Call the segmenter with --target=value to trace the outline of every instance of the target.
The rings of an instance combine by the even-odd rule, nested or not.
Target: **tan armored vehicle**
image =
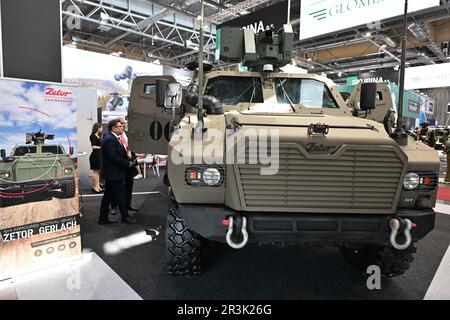
[[[168,270],[173,275],[201,274],[204,256],[202,250],[206,241],[226,242],[233,248],[239,249],[250,243],[279,244],[314,244],[339,246],[347,260],[364,273],[369,265],[379,265],[384,276],[396,276],[407,270],[415,252],[414,243],[429,233],[434,227],[439,161],[436,151],[408,137],[400,145],[391,135],[393,123],[391,105],[375,96],[382,94],[374,84],[362,84],[352,96],[354,108],[347,106],[331,80],[315,75],[280,73],[277,69],[290,62],[293,37],[291,26],[287,25],[278,33],[264,32],[257,35],[237,28],[222,28],[220,36],[221,61],[242,62],[251,72],[206,72],[199,100],[198,78],[184,92],[172,77],[137,77],[133,83],[129,110],[130,144],[135,151],[168,155],[167,181],[170,193],[166,232]]]

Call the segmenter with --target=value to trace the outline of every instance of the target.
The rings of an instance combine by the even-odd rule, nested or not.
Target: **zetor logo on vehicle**
[[[315,143],[308,143],[305,148],[308,153],[329,153],[336,149],[336,146],[329,146],[321,144],[319,145]]]
[[[50,87],[47,87],[44,92],[45,96],[56,97],[69,97],[73,93],[69,91],[65,91],[58,89]]]

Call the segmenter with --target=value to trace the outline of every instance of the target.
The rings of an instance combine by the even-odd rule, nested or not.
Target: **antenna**
[[[407,37],[408,28],[407,30],[408,6],[408,0],[405,0],[404,20],[403,31],[402,45],[401,62],[400,70],[399,91],[398,115],[397,120],[397,125],[395,130],[391,136],[398,144],[403,146],[407,144],[407,138],[408,136],[403,127],[403,104],[405,77],[406,57]]]
[[[201,0],[201,5],[200,28],[200,43],[199,47],[198,66],[198,81],[199,87],[198,104],[197,117],[198,121],[195,130],[198,134],[203,132],[204,122],[203,98],[203,92],[204,72],[203,68],[204,50],[204,0]]]

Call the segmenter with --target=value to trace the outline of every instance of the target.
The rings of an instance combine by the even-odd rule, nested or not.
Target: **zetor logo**
[[[336,149],[336,146],[328,146],[321,144],[319,145],[315,143],[308,143],[305,148],[308,153],[332,153],[330,152],[334,149]]]
[[[59,89],[51,88],[53,87],[49,87],[45,89],[45,96],[58,97],[67,97],[73,94],[69,91],[64,91]]]

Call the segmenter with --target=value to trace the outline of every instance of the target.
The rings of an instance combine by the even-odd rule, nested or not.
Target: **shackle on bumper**
[[[413,225],[411,221],[408,219],[401,219],[402,223],[406,224],[405,228],[403,233],[406,239],[404,244],[399,244],[396,239],[400,228],[400,223],[399,218],[392,218],[389,223],[389,225],[391,229],[390,238],[390,242],[393,247],[398,250],[405,250],[411,245],[412,239],[410,231],[411,231]]]
[[[226,236],[226,241],[229,246],[234,249],[242,249],[248,242],[248,233],[246,227],[247,229],[247,221],[246,217],[242,217],[242,226],[241,231],[243,239],[240,243],[235,243],[231,238],[232,235],[234,231],[234,217],[230,216],[228,220],[229,220],[228,230]]]

